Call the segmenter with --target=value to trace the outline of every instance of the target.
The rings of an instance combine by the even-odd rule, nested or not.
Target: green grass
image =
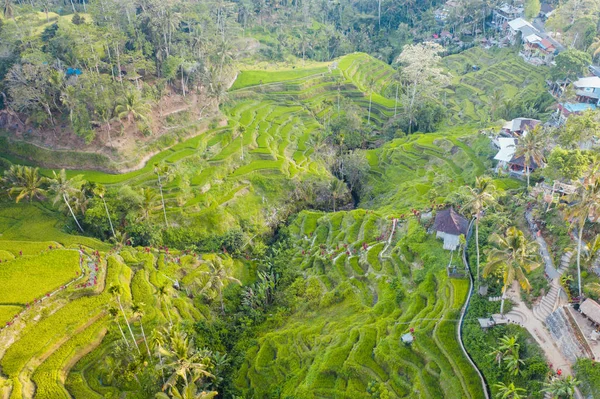
[[[450,255],[432,235],[411,244],[414,257],[426,253],[428,260],[422,271],[413,270],[404,288],[405,296],[401,303],[397,302],[395,292],[387,281],[396,275],[396,265],[373,267],[374,273],[366,274],[357,256],[339,256],[333,265],[326,254],[336,253],[337,243],[331,238],[356,225],[371,231],[370,235],[381,235],[389,225],[389,221],[360,210],[330,214],[302,212],[292,223],[297,258],[304,266],[305,277],[300,279],[306,290],[294,300],[295,311],[275,328],[269,328],[269,322],[259,333],[255,344],[248,348],[244,362],[236,375],[235,384],[245,394],[251,392],[256,397],[264,397],[276,389],[282,396],[305,397],[333,397],[346,398],[365,397],[366,386],[373,380],[385,384],[393,398],[410,396],[460,398],[482,398],[483,394],[479,383],[456,341],[456,317],[454,313],[464,303],[468,287],[468,280],[447,280],[445,267]],[[412,325],[417,331],[417,343],[409,348],[400,343],[400,338]],[[379,242],[365,256],[371,265],[379,264],[378,255],[385,244]],[[400,225],[401,234],[392,244],[419,228],[415,226],[408,230]],[[419,274],[427,276],[424,282],[415,286],[412,280]],[[348,246],[359,248],[363,242],[356,237]],[[303,240],[307,226],[314,239]],[[419,321],[420,317],[433,321]]]
[[[231,90],[241,89],[250,86],[254,86],[276,82],[280,82],[303,78],[314,75],[327,73],[329,69],[325,66],[316,68],[302,69],[278,70],[265,70],[267,71],[254,70],[240,71],[234,84],[232,85]]]
[[[23,308],[21,306],[9,305],[0,305],[0,328],[4,326],[8,322],[17,314],[22,311]]]
[[[62,285],[75,278],[80,273],[78,252],[74,250],[54,250],[35,256],[23,256],[9,262],[0,263],[0,304],[26,304],[58,288]]]

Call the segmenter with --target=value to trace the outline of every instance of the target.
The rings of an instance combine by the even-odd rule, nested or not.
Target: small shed
[[[409,332],[402,335],[401,340],[404,344],[412,344],[414,340],[413,334]]]
[[[457,212],[451,207],[444,210],[437,212],[434,223],[434,229],[436,232],[436,237],[444,240],[443,249],[455,251],[460,243],[460,235],[466,236],[468,231],[468,220]]]
[[[584,315],[590,320],[597,325],[600,325],[600,304],[593,300],[588,298],[580,306],[580,312]]]
[[[479,318],[477,319],[482,329],[486,330],[496,325],[496,323],[493,318]]]

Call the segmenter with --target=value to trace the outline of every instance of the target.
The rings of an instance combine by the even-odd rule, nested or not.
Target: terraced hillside
[[[274,394],[280,397],[315,398],[345,398],[368,397],[367,392],[388,392],[388,397],[455,398],[480,398],[483,394],[478,378],[459,348],[456,336],[456,322],[468,290],[468,280],[448,279],[445,271],[450,254],[443,251],[433,236],[428,236],[415,219],[403,220],[394,227],[393,221],[374,211],[357,210],[330,214],[303,212],[293,221],[291,228],[297,247],[292,263],[298,265],[306,277],[306,285],[298,287],[298,301],[291,316],[264,331],[249,350],[236,380],[237,386],[249,397],[269,397]],[[411,345],[403,344],[399,338],[410,331],[414,332],[415,342]]]
[[[514,102],[525,100],[533,101],[546,92],[545,80],[549,70],[543,66],[534,66],[526,63],[509,49],[503,49],[485,50],[479,47],[475,47],[460,53],[445,57],[442,62],[453,77],[452,85],[445,90],[440,101],[449,111],[449,124],[454,125],[477,122],[487,122],[491,120],[492,110],[499,109],[506,103]],[[496,91],[502,94],[498,99],[492,94]],[[472,66],[478,66],[478,70],[474,71]]]
[[[489,140],[483,135],[477,136],[475,129],[461,128],[423,135],[414,135],[392,141],[377,149],[367,151],[367,158],[371,167],[370,194],[363,201],[361,205],[382,211],[397,214],[406,213],[412,209],[421,209],[444,203],[449,195],[461,187],[474,181],[475,177],[484,173],[489,164],[487,158],[491,152]]]
[[[0,331],[0,366],[6,381],[4,392],[10,399],[31,398],[89,398],[119,396],[124,392],[100,381],[108,381],[106,363],[110,364],[110,353],[118,350],[116,342],[120,337],[110,317],[109,308],[118,306],[110,287],[120,287],[120,298],[123,302],[140,304],[144,315],[144,326],[151,331],[156,325],[163,325],[170,321],[178,323],[184,320],[192,322],[204,319],[209,312],[206,306],[181,292],[170,289],[166,297],[157,294],[160,287],[170,286],[177,278],[183,287],[191,287],[207,268],[206,264],[217,255],[198,256],[173,252],[136,250],[128,248],[107,255],[85,248],[79,251],[71,250],[81,261],[81,273],[68,285],[18,309],[19,315]],[[242,280],[247,281],[249,270],[238,261],[224,258],[225,266]],[[127,388],[129,397],[141,397],[142,387],[134,379]],[[141,336],[139,323],[132,322],[133,334]],[[55,249],[47,254],[60,254],[68,250]],[[22,273],[23,282],[29,273]],[[46,244],[31,242],[31,246]]]

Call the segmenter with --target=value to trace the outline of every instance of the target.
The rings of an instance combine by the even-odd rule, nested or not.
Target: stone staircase
[[[573,256],[573,252],[566,252],[561,258],[560,266],[557,271],[558,271],[559,277],[551,281],[551,287],[549,291],[541,300],[538,304],[533,307],[533,315],[539,320],[546,323],[547,318],[557,309],[559,297],[562,289],[559,281],[560,277],[567,269]]]
[[[560,266],[557,271],[562,277],[562,275],[567,269],[575,252],[571,251],[569,252],[565,252],[561,258],[561,261]]]
[[[547,317],[556,309],[558,302],[559,292],[560,288],[557,281],[553,281],[551,284],[551,288],[548,293],[544,296],[538,304],[533,307],[533,313],[536,318],[540,321],[545,322]]]

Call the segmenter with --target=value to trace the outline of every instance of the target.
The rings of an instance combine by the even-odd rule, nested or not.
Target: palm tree
[[[132,339],[137,349],[139,355],[142,355],[138,345],[134,335],[122,304],[121,297],[123,291],[121,285],[111,285],[108,291],[116,300],[118,304],[124,318]]]
[[[70,197],[77,192],[80,191],[81,183],[80,179],[68,179],[64,168],[58,174],[53,170],[53,177],[50,181],[50,191],[54,193],[55,195],[53,202],[55,204],[62,199],[66,205],[80,231],[84,232],[69,202]]]
[[[503,276],[503,285],[501,307],[501,315],[503,313],[506,289],[517,279],[523,289],[529,290],[531,287],[525,273],[530,271],[540,266],[540,263],[536,261],[537,256],[538,244],[534,241],[530,241],[525,237],[524,233],[513,226],[507,229],[505,236],[501,236],[495,233],[491,235],[489,241],[496,246],[487,252],[488,261],[482,273],[486,278],[492,273],[501,272]]]
[[[541,166],[544,161],[544,155],[545,139],[541,133],[541,128],[537,127],[522,136],[518,140],[516,144],[514,157],[517,158],[523,157],[524,165],[526,169],[527,181],[527,188],[529,191],[530,183],[530,171],[532,164],[535,164]]]
[[[145,314],[145,313],[143,309],[144,304],[142,303],[134,303],[131,308],[132,311],[135,318],[139,319],[140,322],[140,326],[143,338],[147,351],[149,358],[151,358],[151,354],[146,337],[145,332],[143,325],[142,319]]]
[[[119,318],[118,313],[118,309],[117,309],[113,307],[109,307],[108,312],[113,319],[116,323],[123,338],[123,340],[128,348],[130,348],[130,345],[126,337],[118,319]]]
[[[577,261],[578,277],[578,287],[579,297],[582,297],[581,270],[581,253],[584,227],[586,222],[589,217],[597,217],[600,213],[600,180],[598,177],[597,169],[598,165],[595,165],[588,176],[582,182],[578,182],[577,188],[574,194],[570,197],[572,203],[567,209],[566,215],[578,229]]]
[[[47,178],[39,176],[39,168],[32,168],[27,166],[15,165],[11,165],[10,169],[5,172],[2,180],[4,185],[8,190],[9,195],[18,194],[15,200],[17,203],[24,198],[28,198],[30,203],[33,199],[44,199],[47,191],[43,188],[47,181]]]
[[[576,388],[581,382],[575,378],[571,376],[567,376],[564,378],[560,378],[556,377],[552,378],[550,382],[545,384],[543,391],[551,394],[553,398],[563,398],[565,397],[571,399],[575,397]]]
[[[158,354],[160,367],[162,376],[162,381],[165,385],[165,379],[162,354],[159,349],[164,346],[165,342],[164,336],[158,329],[154,329],[151,333],[150,338],[150,344],[153,350]]]
[[[524,365],[524,361],[520,359],[520,355],[519,355],[518,351],[517,351],[504,358],[504,361],[506,365],[506,367],[510,374],[514,375],[515,376],[519,374],[520,372],[520,368]]]
[[[518,342],[518,335],[511,336],[505,335],[499,339],[499,344],[489,355],[493,356],[498,363],[499,366],[506,357],[519,352],[520,346]]]
[[[99,184],[93,184],[92,187],[91,191],[97,196],[102,199],[111,230],[114,239],[114,237],[116,237],[115,231],[113,225],[109,210],[108,209],[107,204],[105,200],[106,189],[103,185]]]
[[[170,291],[168,286],[167,285],[163,285],[157,289],[157,297],[160,303],[159,306],[161,304],[165,306],[165,309],[169,318],[170,324],[172,327],[173,323],[171,315],[171,314],[169,310],[170,304]]]
[[[465,208],[471,212],[475,218],[475,222],[477,263],[477,281],[479,281],[480,261],[479,232],[479,223],[483,210],[493,203],[495,192],[495,187],[492,180],[488,177],[477,177],[474,187],[467,187],[467,191],[468,199]]]
[[[160,192],[163,211],[165,223],[166,227],[169,227],[167,217],[165,204],[164,200],[163,189],[161,178],[161,173],[164,177],[168,177],[170,171],[170,167],[165,164],[160,164],[156,163],[154,166],[154,172],[157,176],[158,184]]]
[[[160,208],[160,205],[158,205],[158,200],[156,192],[149,187],[139,189],[142,198],[141,202],[142,220],[147,220],[149,217],[151,212]]]
[[[522,388],[516,387],[512,382],[507,385],[501,381],[500,383],[493,385],[498,389],[498,393],[495,398],[502,399],[520,399],[525,398],[526,390]]]
[[[224,306],[223,295],[222,295],[225,282],[228,280],[236,283],[242,285],[241,281],[229,275],[228,271],[224,265],[220,257],[216,256],[209,264],[211,271],[202,273],[203,275],[208,276],[208,279],[200,292],[200,295],[208,290],[214,290],[218,295],[221,305],[222,312],[224,313]]]
[[[114,111],[119,119],[127,118],[128,123],[130,123],[134,120],[138,120],[147,121],[150,110],[150,106],[147,102],[143,101],[138,91],[131,89],[123,97],[118,100]]]
[[[185,396],[178,390],[177,386],[181,379],[183,383],[183,392],[188,392],[196,395],[194,388],[189,392],[191,384],[195,386],[198,381],[205,378],[215,378],[208,370],[211,368],[211,360],[206,352],[196,350],[192,340],[184,333],[177,330],[171,330],[168,346],[158,348],[165,360],[164,369],[168,370],[171,374],[162,388],[163,391],[169,390],[172,396],[176,398],[195,398],[198,396]]]
[[[340,180],[336,178],[331,182],[330,187],[332,197],[333,209],[334,213],[336,210],[336,203],[337,199],[341,198],[345,193],[346,187],[345,183]]]
[[[370,123],[371,114],[372,102],[372,96],[375,82],[373,77],[372,77],[368,79],[367,84],[367,88],[369,91],[369,100],[368,119],[368,123]]]
[[[238,124],[235,129],[237,134],[240,138],[241,158],[241,160],[244,160],[244,139],[243,134],[245,133],[246,129],[246,127],[244,125]]]
[[[69,112],[69,118],[72,125],[73,123],[73,112],[75,108],[76,104],[76,90],[74,86],[67,86],[63,92],[62,90],[60,97],[60,101],[68,108]]]
[[[14,18],[14,12],[12,2],[11,0],[4,0],[3,13],[5,18],[8,19]]]

